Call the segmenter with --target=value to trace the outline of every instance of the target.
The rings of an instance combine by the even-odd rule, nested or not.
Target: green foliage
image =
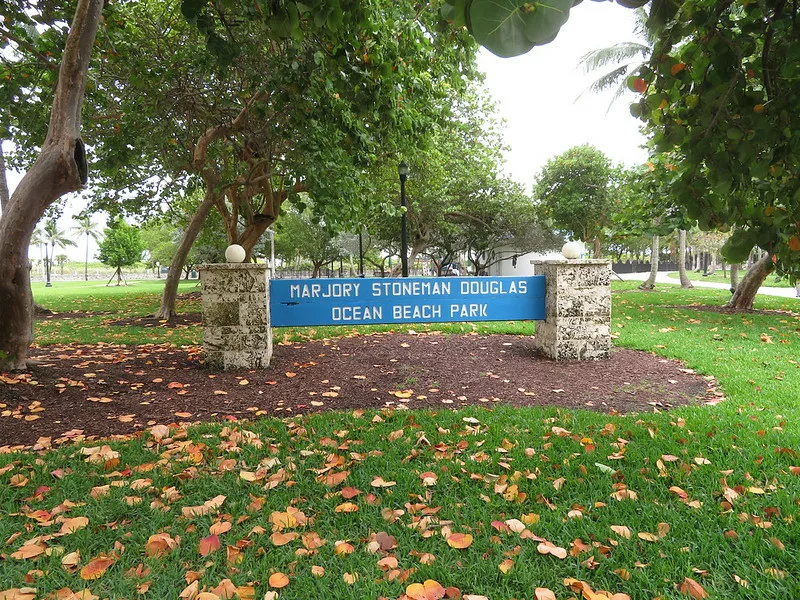
[[[277,225],[275,237],[275,248],[276,256],[280,256],[287,263],[293,263],[300,257],[310,260],[314,268],[314,277],[318,276],[321,267],[339,258],[342,252],[337,242],[337,233],[313,215],[310,208],[300,211],[294,205],[286,206],[283,214]]]
[[[141,260],[145,246],[140,236],[138,228],[128,224],[119,216],[104,232],[104,239],[100,242],[98,258],[105,265],[118,268],[133,265]]]
[[[599,252],[602,240],[604,227],[608,226],[611,213],[611,200],[612,168],[609,160],[602,152],[591,146],[585,145],[571,148],[563,154],[549,160],[535,179],[534,196],[545,218],[549,219],[555,227],[565,232],[573,238],[594,244],[595,252]]]
[[[775,255],[778,272],[800,277],[800,235],[797,229],[797,216],[800,212],[800,121],[796,108],[800,102],[800,51],[796,29],[798,5],[777,1],[720,4],[713,0],[687,0],[660,35],[651,61],[639,74],[647,89],[631,110],[647,123],[655,150],[674,152],[674,162],[678,167],[671,191],[674,198],[703,229],[736,227],[725,251],[731,261],[743,258],[755,244]]]

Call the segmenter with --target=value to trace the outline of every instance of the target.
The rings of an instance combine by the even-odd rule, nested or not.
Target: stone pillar
[[[546,317],[544,321],[536,321],[535,344],[537,349],[553,360],[584,360],[609,358],[611,345],[610,330],[611,301],[610,280],[610,261],[602,259],[570,260],[555,260],[533,261],[536,275],[544,275],[546,279],[545,305]]]
[[[225,370],[242,369],[260,369],[269,367],[272,354],[272,339],[269,310],[269,283],[266,265],[246,263],[227,263],[223,264],[205,264],[198,267],[202,289],[203,335],[203,345],[207,364],[212,367]]]

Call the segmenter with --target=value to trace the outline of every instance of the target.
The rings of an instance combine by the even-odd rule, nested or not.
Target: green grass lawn
[[[691,281],[701,281],[730,284],[730,273],[729,269],[724,276],[719,269],[715,274],[706,276],[701,272],[687,271],[687,275]],[[764,287],[786,287],[784,288],[795,287],[786,279],[779,279],[776,275],[771,275],[764,282]],[[677,272],[670,272],[669,277],[679,282],[679,276]],[[740,281],[744,276],[747,271],[740,271]]]
[[[184,430],[157,426],[134,440],[0,456],[0,538],[3,542],[0,588],[35,588],[28,599],[87,589],[99,598],[268,598],[295,599],[324,598],[439,598],[450,586],[468,597],[496,600],[553,598],[675,599],[686,598],[766,599],[800,598],[800,441],[799,370],[800,316],[785,309],[797,306],[791,299],[758,297],[757,308],[784,312],[735,315],[700,310],[723,303],[727,292],[660,286],[656,292],[638,292],[635,282],[614,284],[612,330],[617,346],[654,352],[718,380],[726,400],[716,405],[624,416],[609,416],[587,411],[501,408],[430,412],[325,413],[249,423],[208,424]],[[54,287],[36,299],[49,308],[63,302],[126,314],[147,314],[158,302],[151,294],[59,295]],[[461,325],[468,330],[530,333],[531,324]],[[288,336],[330,335],[328,329],[276,332]],[[46,332],[53,340],[68,341],[66,331]]]

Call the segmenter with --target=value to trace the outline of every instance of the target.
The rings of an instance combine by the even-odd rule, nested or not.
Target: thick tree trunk
[[[165,283],[161,304],[154,316],[162,320],[168,320],[176,315],[175,305],[178,287],[183,266],[197,236],[214,203],[215,196],[212,190],[207,189],[203,201],[198,207],[189,223],[181,241],[171,262]]]
[[[764,257],[758,260],[748,271],[737,287],[731,299],[726,305],[726,307],[738,310],[752,310],[757,292],[765,280],[775,267],[768,252]]]
[[[2,140],[0,140],[0,213],[5,212],[5,210],[9,200],[9,192],[6,175],[5,161],[2,146]]]
[[[659,264],[659,255],[660,251],[659,236],[653,234],[650,259],[651,261],[651,268],[649,277],[639,286],[639,289],[648,290],[653,290],[655,287],[656,278]]]
[[[68,35],[59,73],[59,77],[46,139],[37,160],[19,184],[0,218],[0,300],[0,369],[25,369],[28,349],[33,338],[33,307],[27,251],[34,228],[46,209],[62,195],[81,188],[86,178],[84,151],[80,136],[80,117],[90,56],[103,6],[103,0],[80,0]]]
[[[693,288],[693,285],[688,277],[686,267],[686,238],[687,234],[686,230],[680,229],[679,232],[679,253],[678,260],[680,283],[682,288],[686,288],[688,289]]]
[[[740,267],[739,263],[731,264],[730,271],[730,292],[734,294],[739,283],[739,273]]]

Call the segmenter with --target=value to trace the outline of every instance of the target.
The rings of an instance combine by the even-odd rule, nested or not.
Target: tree
[[[43,228],[45,248],[45,258],[47,265],[47,284],[50,285],[50,275],[52,271],[52,266],[54,258],[56,246],[63,248],[70,246],[76,246],[75,242],[69,238],[65,237],[66,233],[58,229],[56,220],[53,218],[47,221]],[[51,245],[49,255],[47,252],[47,244]]]
[[[686,266],[686,258],[687,246],[686,242],[687,236],[687,231],[682,228],[679,231],[679,251],[678,256],[679,276],[681,287],[686,289],[690,289],[694,287],[688,277]]]
[[[85,281],[88,281],[88,270],[89,248],[90,238],[99,241],[101,237],[100,233],[97,229],[97,225],[92,222],[90,216],[86,214],[73,216],[73,219],[78,223],[71,230],[75,233],[86,236],[85,247]]]
[[[284,214],[276,225],[275,245],[276,253],[290,261],[296,257],[302,257],[308,259],[313,265],[312,279],[320,276],[321,268],[337,259],[341,256],[341,249],[337,241],[337,233],[323,223],[314,219],[310,209],[300,210],[291,205],[286,207]]]
[[[474,46],[465,36],[441,29],[436,12],[404,1],[373,12],[357,1],[348,15],[348,22],[306,19],[291,27],[278,28],[270,14],[263,23],[254,18],[251,3],[215,3],[213,14],[205,15],[202,2],[183,3],[183,13],[203,31],[188,27],[179,13],[164,9],[162,1],[115,5],[113,22],[124,21],[125,26],[108,32],[116,47],[134,47],[145,56],[159,54],[157,69],[150,60],[133,60],[107,53],[102,89],[129,90],[113,94],[102,112],[126,134],[123,138],[102,140],[100,171],[108,178],[108,187],[121,189],[145,173],[159,172],[173,181],[199,185],[206,193],[171,264],[170,275],[178,271],[205,216],[214,208],[222,216],[229,243],[240,243],[249,252],[279,215],[281,203],[300,192],[309,191],[327,224],[353,225],[356,181],[381,152],[396,156],[398,147],[412,148],[423,132],[444,116],[451,96],[464,86],[472,69]],[[226,54],[224,70],[208,58],[207,47],[220,56],[220,44],[207,45],[211,22],[221,29],[213,35],[236,37],[236,50]],[[168,278],[158,317],[167,318],[174,309],[168,295],[176,282]],[[118,169],[132,160],[136,168]],[[331,18],[342,10],[332,6]],[[129,149],[135,139],[136,153]]]
[[[56,264],[60,267],[60,273],[62,277],[63,275],[63,269],[64,265],[68,260],[69,257],[65,254],[59,254],[55,256],[55,260]]]
[[[639,72],[638,83],[643,98],[632,106],[632,112],[647,123],[655,149],[677,149],[678,176],[673,185],[676,198],[704,230],[736,228],[722,251],[730,263],[742,262],[756,244],[775,258],[762,263],[746,277],[748,286],[730,300],[729,307],[751,310],[758,286],[753,278],[767,276],[773,269],[795,281],[800,275],[800,239],[796,217],[800,212],[800,145],[800,116],[796,108],[800,102],[800,63],[797,59],[797,23],[799,6],[780,0],[770,0],[760,3],[719,3],[714,0],[686,0],[660,34],[650,63]]]
[[[535,179],[534,197],[541,209],[543,216],[551,221],[555,227],[564,231],[574,239],[578,239],[593,245],[594,257],[600,257],[602,249],[604,228],[609,224],[612,196],[610,189],[612,178],[612,169],[609,159],[600,151],[588,144],[571,148],[561,155],[549,160]]]
[[[122,267],[132,266],[141,260],[144,244],[140,237],[138,228],[128,224],[119,216],[104,232],[104,238],[99,245],[98,259],[104,264],[115,268],[115,275],[117,279],[117,286],[122,285]]]
[[[88,180],[84,146],[80,136],[80,117],[89,61],[104,0],[79,0],[61,60],[58,80],[46,138],[36,161],[20,182],[0,219],[0,290],[0,368],[12,370],[25,368],[28,349],[33,338],[33,300],[30,285],[28,247],[34,227],[49,206],[65,193],[79,189]]]

